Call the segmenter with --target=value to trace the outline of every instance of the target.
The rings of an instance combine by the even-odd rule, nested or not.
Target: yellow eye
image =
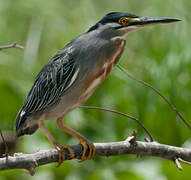
[[[121,19],[120,17],[119,23],[123,25],[125,25],[129,22],[128,18],[124,17],[122,17]]]

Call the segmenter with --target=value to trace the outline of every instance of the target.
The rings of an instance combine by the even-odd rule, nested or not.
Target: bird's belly
[[[59,101],[49,108],[48,108],[44,111],[46,118],[46,120],[54,120],[61,117],[64,117],[64,115],[76,108],[80,105],[78,98],[81,95],[74,93],[70,92],[72,93],[65,94],[65,95],[61,97]]]

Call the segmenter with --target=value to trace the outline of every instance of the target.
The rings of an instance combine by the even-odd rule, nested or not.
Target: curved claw
[[[59,167],[62,163],[64,160],[64,151],[63,147],[59,144],[55,145],[55,148],[58,152],[58,163],[57,167]]]
[[[55,148],[58,152],[59,159],[58,157],[58,163],[57,167],[58,167],[62,164],[65,159],[65,154],[64,149],[67,149],[70,155],[71,160],[72,159],[76,156],[75,155],[72,150],[70,146],[66,145],[63,145],[57,144],[56,143]]]
[[[96,150],[94,145],[92,145],[94,144],[88,141],[84,141],[82,138],[79,143],[80,144],[82,145],[83,149],[83,150],[80,160],[81,158],[81,163],[83,161],[92,159],[94,157],[95,153]],[[86,156],[87,151],[88,151],[88,155]]]

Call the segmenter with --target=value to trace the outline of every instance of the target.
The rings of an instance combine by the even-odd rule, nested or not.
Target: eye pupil
[[[128,21],[127,18],[121,18],[120,21],[120,23],[125,25],[125,23],[126,25]]]

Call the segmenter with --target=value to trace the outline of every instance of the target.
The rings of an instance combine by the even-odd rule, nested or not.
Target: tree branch
[[[158,157],[166,159],[171,160],[177,165],[178,169],[182,169],[180,162],[190,164],[191,160],[191,149],[172,146],[156,143],[158,142],[143,142],[135,140],[135,135],[129,137],[124,141],[119,142],[103,143],[94,143],[96,150],[96,156],[113,156],[118,155],[133,154],[139,156],[151,156]],[[0,170],[17,169],[27,169],[32,176],[36,172],[34,171],[36,167],[58,161],[58,152],[54,149],[49,150],[42,150],[38,152],[31,154],[27,154],[17,153],[13,156],[9,156],[4,158],[0,158]],[[74,145],[70,147],[75,155],[74,159],[80,159],[81,154],[83,149],[81,145]],[[64,148],[65,156],[65,160],[70,160],[71,158],[68,151]]]
[[[17,48],[23,50],[24,50],[24,47],[16,43],[15,43],[8,45],[0,46],[0,50],[12,48]]]

